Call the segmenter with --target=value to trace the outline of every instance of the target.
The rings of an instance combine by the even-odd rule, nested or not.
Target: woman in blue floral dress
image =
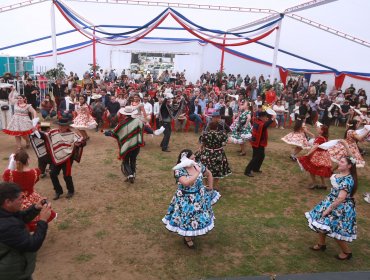
[[[355,240],[357,236],[356,213],[354,198],[353,197],[357,189],[357,183],[356,160],[351,157],[343,157],[338,164],[338,169],[339,173],[331,175],[330,181],[331,179],[332,188],[330,193],[322,202],[317,205],[309,212],[305,213],[310,228],[318,233],[319,237],[317,244],[310,248],[315,251],[323,251],[326,249],[326,245],[325,241],[327,236],[335,239],[341,249],[341,253],[335,257],[340,260],[349,260],[352,256],[352,252],[347,243]]]
[[[242,111],[238,117],[235,120],[231,127],[232,131],[232,133],[229,139],[230,142],[235,144],[239,144],[241,148],[240,153],[239,155],[242,156],[246,155],[246,151],[245,144],[251,137],[251,121],[252,111],[250,110],[248,102],[245,102],[241,105],[240,110]]]
[[[218,122],[211,122],[209,125],[209,130],[201,136],[201,140],[202,146],[199,152],[195,154],[196,159],[206,166],[212,174],[214,181],[213,188],[218,190],[219,184],[218,186],[219,180],[231,174],[231,172],[225,152],[223,148],[226,144],[228,137],[227,133],[223,131],[218,131]]]
[[[201,164],[196,164],[191,166],[182,168],[175,170],[174,175],[177,185],[177,190],[168,208],[166,215],[162,220],[166,227],[170,231],[175,232],[184,237],[184,243],[190,248],[195,248],[194,237],[203,235],[213,229],[214,225],[214,214],[212,208],[212,204],[216,203],[220,196],[218,192],[213,190],[213,178],[211,172]],[[191,150],[186,149],[180,152],[178,160],[178,164],[184,155],[191,160],[195,158]],[[203,176],[206,176],[209,184],[207,188],[203,185]]]

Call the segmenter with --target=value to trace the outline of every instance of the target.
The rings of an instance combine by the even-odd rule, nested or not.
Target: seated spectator
[[[193,104],[190,105],[189,112],[189,119],[195,123],[195,133],[198,133],[199,131],[199,127],[203,122],[202,117],[202,113],[201,106],[198,104],[199,100],[197,99],[195,99]]]
[[[70,96],[70,92],[68,91],[66,96],[61,100],[58,110],[58,114],[59,114],[61,118],[71,120],[73,119],[73,113],[75,109],[75,107],[73,101],[72,101]]]
[[[108,112],[108,117],[110,124],[111,127],[113,127],[117,125],[117,120],[118,122],[117,115],[117,114],[121,107],[120,108],[120,103],[117,101],[115,96],[111,96],[110,99],[110,101],[106,107]]]
[[[45,97],[44,101],[42,101],[41,106],[41,114],[44,120],[49,117],[52,118],[55,116],[56,116],[56,105],[54,101],[50,99],[50,94],[46,94]]]

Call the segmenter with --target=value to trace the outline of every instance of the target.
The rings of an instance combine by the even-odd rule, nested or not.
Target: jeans
[[[278,122],[278,126],[280,127],[284,127],[284,115],[282,114],[278,114],[276,117],[276,118]]]
[[[49,118],[54,118],[52,117],[56,116],[56,112],[54,111],[49,111],[42,109],[41,110],[41,114],[44,119],[49,116],[51,117]]]
[[[73,116],[71,112],[67,112],[67,113],[63,111],[62,113],[61,111],[61,114],[62,118],[70,120],[74,119],[73,118]]]
[[[202,124],[202,122],[203,122],[201,117],[197,114],[190,114],[189,117],[189,119],[195,123],[195,133],[198,133],[200,124]]]

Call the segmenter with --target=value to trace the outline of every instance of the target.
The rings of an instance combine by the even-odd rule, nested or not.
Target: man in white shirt
[[[146,96],[148,95],[144,96],[143,101],[144,109],[146,113],[146,118],[149,123],[151,122],[151,119],[153,111],[153,106],[152,104],[148,102],[148,96]]]
[[[163,97],[159,97],[157,102],[154,103],[154,110],[153,108],[154,116],[157,130],[160,126],[159,115],[161,105],[163,101]]]

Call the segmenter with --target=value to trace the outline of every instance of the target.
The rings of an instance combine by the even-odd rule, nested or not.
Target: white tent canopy
[[[286,51],[303,57],[321,64],[322,66],[279,52],[276,64],[286,68],[298,68],[303,69],[326,70],[326,66],[340,71],[348,71],[368,73],[368,57],[370,57],[370,48],[350,41],[301,22],[285,16],[282,22],[279,48]],[[111,63],[111,53],[118,49],[125,51],[136,51],[140,50],[155,51],[182,52],[187,53],[186,59],[178,57],[177,70],[182,71],[184,67],[188,67],[187,75],[194,76],[193,81],[202,71],[210,71],[214,72],[220,68],[221,50],[209,45],[202,47],[197,42],[189,43],[159,44],[153,40],[142,40],[130,45],[115,47],[109,47],[97,44],[97,62],[104,68],[117,67]],[[369,42],[370,34],[367,30],[370,20],[367,13],[370,9],[370,2],[358,0],[350,1],[340,0],[294,13],[298,15],[357,37]],[[0,48],[50,35],[51,31],[50,22],[51,1],[41,3],[1,13],[2,22],[9,22],[12,28],[3,28],[0,32],[1,38],[8,38],[0,43]],[[105,4],[64,0],[63,2],[96,25],[106,24],[134,26],[141,26],[162,12],[166,7],[161,7],[115,4]],[[203,9],[173,8],[194,22],[204,27],[221,30],[226,30],[252,22],[268,15],[263,13],[229,12]],[[287,8],[304,3],[304,1],[293,0],[279,1],[270,0],[260,1],[243,1],[200,0],[196,1],[184,1],[184,3],[203,4],[268,9],[282,12]],[[225,54],[225,71],[229,73],[253,74],[257,75],[261,73],[267,75],[271,73],[271,67],[246,61],[230,54]],[[58,62],[64,63],[67,69],[80,73],[88,69],[88,63],[92,63],[92,47],[88,47],[81,50],[64,55],[58,56]],[[47,51],[52,49],[51,39],[37,42],[0,51],[7,54],[25,56]],[[273,58],[273,49],[253,43],[248,45],[229,48],[239,52],[271,63]],[[195,38],[185,30],[170,30],[156,29],[147,36],[151,37],[172,38]],[[77,32],[57,37],[57,48],[80,43],[88,39]],[[58,33],[73,29],[56,9],[56,32]],[[274,47],[276,31],[259,42]],[[52,62],[50,58],[36,59],[36,66],[42,66],[51,67]],[[167,18],[160,26],[165,27],[181,27],[171,18]],[[3,0],[1,5],[13,4],[20,1]],[[110,29],[111,32],[122,32],[127,30]],[[31,21],[35,14],[38,20]],[[116,54],[116,59],[123,59]],[[357,84],[361,81],[356,79]]]

